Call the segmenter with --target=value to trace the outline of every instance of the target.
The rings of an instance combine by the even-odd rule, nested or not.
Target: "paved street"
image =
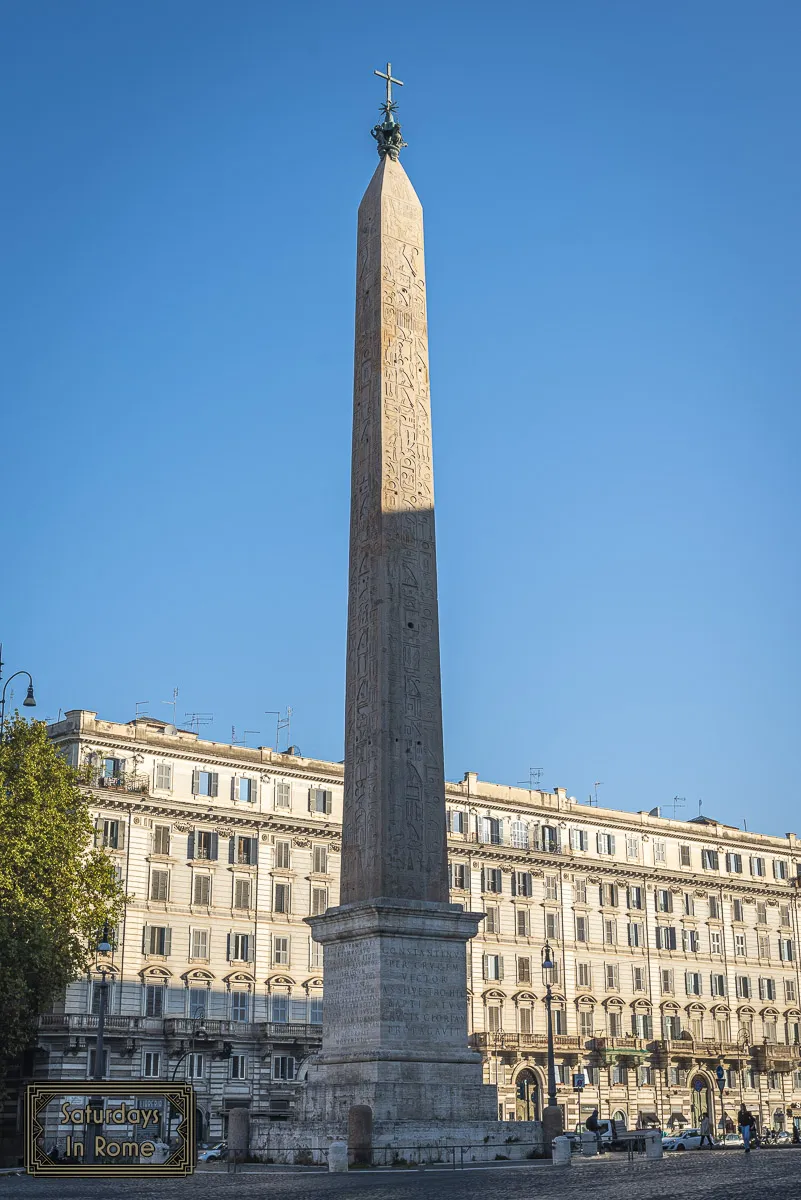
[[[667,1157],[660,1163],[648,1164],[641,1160],[630,1166],[623,1157],[576,1162],[569,1168],[554,1168],[547,1162],[510,1167],[503,1165],[454,1172],[437,1170],[361,1171],[342,1176],[313,1171],[254,1170],[232,1175],[222,1172],[200,1171],[188,1180],[145,1180],[49,1181],[22,1177],[0,1178],[0,1200],[33,1200],[45,1196],[76,1200],[86,1196],[96,1200],[171,1200],[190,1195],[199,1200],[246,1200],[269,1196],[270,1200],[350,1200],[483,1200],[491,1188],[492,1200],[527,1200],[535,1194],[546,1194],[550,1200],[780,1200],[793,1200],[801,1195],[801,1150],[756,1151],[747,1158],[739,1151],[695,1152]]]

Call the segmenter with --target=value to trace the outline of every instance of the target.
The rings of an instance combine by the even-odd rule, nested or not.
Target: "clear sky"
[[[179,712],[213,712],[207,735],[274,744],[274,710],[293,706],[292,738],[306,755],[342,759],[356,206],[378,161],[371,135],[383,87],[371,72],[390,58],[399,78],[405,167],[425,205],[447,773],[514,783],[543,767],[542,783],[585,799],[597,779],[602,803],[635,810],[686,797],[685,818],[699,811],[770,833],[799,829],[799,418],[801,265],[799,140],[801,7],[796,0],[589,0],[388,4],[201,0],[2,0],[0,42],[2,281],[0,292],[3,510],[1,630],[7,668],[34,672],[42,717],[79,707],[128,721],[138,700],[163,719],[176,686]]]

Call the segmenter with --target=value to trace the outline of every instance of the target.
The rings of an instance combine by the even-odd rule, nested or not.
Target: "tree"
[[[68,984],[85,972],[94,958],[98,936],[106,920],[113,929],[123,909],[124,895],[109,858],[93,846],[94,831],[86,796],[75,772],[48,739],[43,722],[29,723],[18,716],[6,724],[6,734],[0,746],[0,1009],[0,1079],[6,1066],[34,1037],[39,1014],[47,1010]]]

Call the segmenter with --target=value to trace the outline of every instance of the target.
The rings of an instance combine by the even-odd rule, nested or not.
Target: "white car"
[[[198,1162],[209,1162],[220,1161],[225,1158],[227,1151],[227,1143],[223,1141],[199,1152],[197,1158]]]
[[[682,1151],[699,1148],[701,1141],[701,1132],[697,1129],[685,1129],[681,1133],[662,1138],[663,1150],[669,1150]]]
[[[744,1142],[741,1134],[734,1132],[725,1135],[723,1142],[724,1147],[743,1148],[744,1146]]]

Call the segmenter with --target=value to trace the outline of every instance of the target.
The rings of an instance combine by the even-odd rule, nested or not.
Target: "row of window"
[[[144,925],[142,939],[142,952],[146,955],[166,958],[172,954],[172,930],[169,926]],[[249,932],[227,932],[226,937],[226,957],[229,962],[254,962],[256,943],[255,935]],[[190,958],[206,962],[210,956],[211,930],[194,928],[190,932]],[[273,965],[287,965],[289,961],[290,943],[289,937],[274,935],[271,940],[272,952]],[[322,965],[322,948],[312,940],[310,944],[310,966]]]
[[[517,848],[557,853],[561,853],[564,834],[558,825],[475,815],[475,834],[479,842],[497,845],[507,844]],[[766,859],[761,856],[744,856],[733,851],[722,855],[715,849],[701,848],[701,865],[703,869],[719,871],[723,859],[726,871],[732,874],[743,874],[745,861],[752,877],[761,878],[766,876]],[[600,856],[613,857],[617,854],[618,835],[595,831],[595,849]],[[579,828],[572,828],[567,831],[566,839],[572,851],[589,852],[590,831]],[[621,835],[625,848],[626,858],[630,861],[643,861],[643,840],[637,835]],[[449,832],[464,835],[468,829],[467,814],[462,810],[448,809],[447,819]],[[654,865],[666,865],[668,841],[660,838],[651,838],[651,849]],[[679,865],[686,867],[693,867],[693,854],[698,848],[688,844],[679,844]],[[783,859],[773,859],[773,875],[776,880],[788,880],[790,872],[789,862]]]
[[[227,879],[223,885],[226,890],[230,889],[230,901],[234,909],[250,910],[255,907],[255,882],[249,877],[234,877],[230,883]],[[193,906],[210,907],[214,901],[214,881],[211,873],[195,872],[192,879],[191,897]],[[150,875],[149,900],[168,903],[170,897],[170,871],[153,868]],[[272,880],[272,911],[287,914],[292,911],[292,884]],[[322,914],[328,907],[328,888],[312,885],[310,889],[310,915]],[[218,891],[221,884],[217,881]]]
[[[141,1060],[141,1076],[147,1079],[158,1079],[172,1076],[167,1057],[158,1051],[144,1051]],[[206,1079],[212,1070],[212,1056],[199,1052],[192,1052],[185,1057],[183,1069],[185,1078],[196,1082]],[[289,1081],[295,1079],[296,1059],[289,1055],[273,1055],[267,1062],[270,1077],[275,1081]],[[231,1053],[227,1060],[227,1074],[230,1079],[244,1081],[249,1078],[249,1056],[244,1053]],[[96,1050],[91,1048],[88,1057],[88,1078],[94,1078]],[[110,1055],[108,1050],[104,1051],[103,1078],[109,1079]]]

